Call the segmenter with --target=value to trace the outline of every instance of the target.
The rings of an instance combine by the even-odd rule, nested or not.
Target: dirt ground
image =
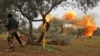
[[[5,51],[8,46],[7,47],[7,43],[6,38],[0,37],[0,56],[100,56],[100,38],[96,38],[88,39],[82,38],[76,39],[71,42],[71,44],[65,46],[53,45],[47,45],[45,50],[41,47],[43,46],[36,46],[32,45],[34,46],[29,45],[22,47],[21,48],[15,39],[14,41],[14,45],[15,51],[13,52],[7,52]]]

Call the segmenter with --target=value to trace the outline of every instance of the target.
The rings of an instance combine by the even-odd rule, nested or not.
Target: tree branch
[[[23,13],[22,9],[21,11],[23,5],[22,4],[20,8],[18,5],[19,4],[16,5],[19,10],[23,16],[27,18],[29,21],[29,17],[27,17],[27,15]],[[23,4],[24,4],[24,3],[23,2]]]
[[[33,11],[33,10],[37,10],[38,9],[34,7],[34,8],[29,7],[32,9],[29,11],[29,13]]]
[[[63,1],[65,0],[60,0],[59,2],[55,3],[45,15],[46,16],[52,9]]]
[[[31,20],[37,22],[39,21],[43,21],[43,19],[38,19],[40,20]]]
[[[42,7],[43,1],[40,2],[41,6],[40,13],[43,14],[42,11],[43,5]]]

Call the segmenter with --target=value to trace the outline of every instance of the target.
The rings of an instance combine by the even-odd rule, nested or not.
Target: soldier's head
[[[8,14],[7,18],[12,18],[12,14]]]

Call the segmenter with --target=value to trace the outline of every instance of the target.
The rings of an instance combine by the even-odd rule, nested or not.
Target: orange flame
[[[86,28],[84,32],[84,35],[87,36],[92,36],[94,31],[96,30],[96,27],[94,26],[90,26]]]
[[[87,36],[92,36],[94,32],[97,28],[97,27],[94,22],[90,16],[84,16],[83,19],[85,21],[84,24],[85,22],[84,26],[85,32],[84,30],[84,35]]]
[[[71,21],[75,19],[76,17],[76,13],[73,11],[69,11],[64,15],[64,19],[67,20],[71,20]]]
[[[92,36],[94,32],[97,28],[97,26],[96,26],[94,21],[93,20],[91,16],[87,15],[83,17],[82,20],[77,21],[73,21],[73,25],[75,25],[80,26],[84,28],[84,35],[88,37]]]

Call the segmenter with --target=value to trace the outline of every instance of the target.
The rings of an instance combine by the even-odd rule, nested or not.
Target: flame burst
[[[77,21],[73,21],[73,25],[81,26],[84,30],[84,35],[87,37],[91,37],[96,29],[97,29],[97,27],[92,17],[88,15],[85,15],[82,19],[82,20]]]
[[[64,20],[71,20],[71,21],[75,19],[76,17],[76,13],[73,11],[68,11],[64,16]]]
[[[73,11],[68,11],[64,16],[64,20],[68,20],[72,22],[73,26],[72,25],[73,28],[81,26],[79,27],[82,27],[84,30],[84,35],[87,37],[91,37],[96,29],[97,29],[97,27],[93,19],[90,15],[88,15],[82,16],[84,17],[80,20],[76,20],[76,13]]]
[[[84,16],[83,19],[84,22],[85,20],[83,27],[84,25],[85,32],[84,30],[84,35],[87,36],[92,36],[94,32],[97,28],[97,27],[94,22],[90,16]]]

